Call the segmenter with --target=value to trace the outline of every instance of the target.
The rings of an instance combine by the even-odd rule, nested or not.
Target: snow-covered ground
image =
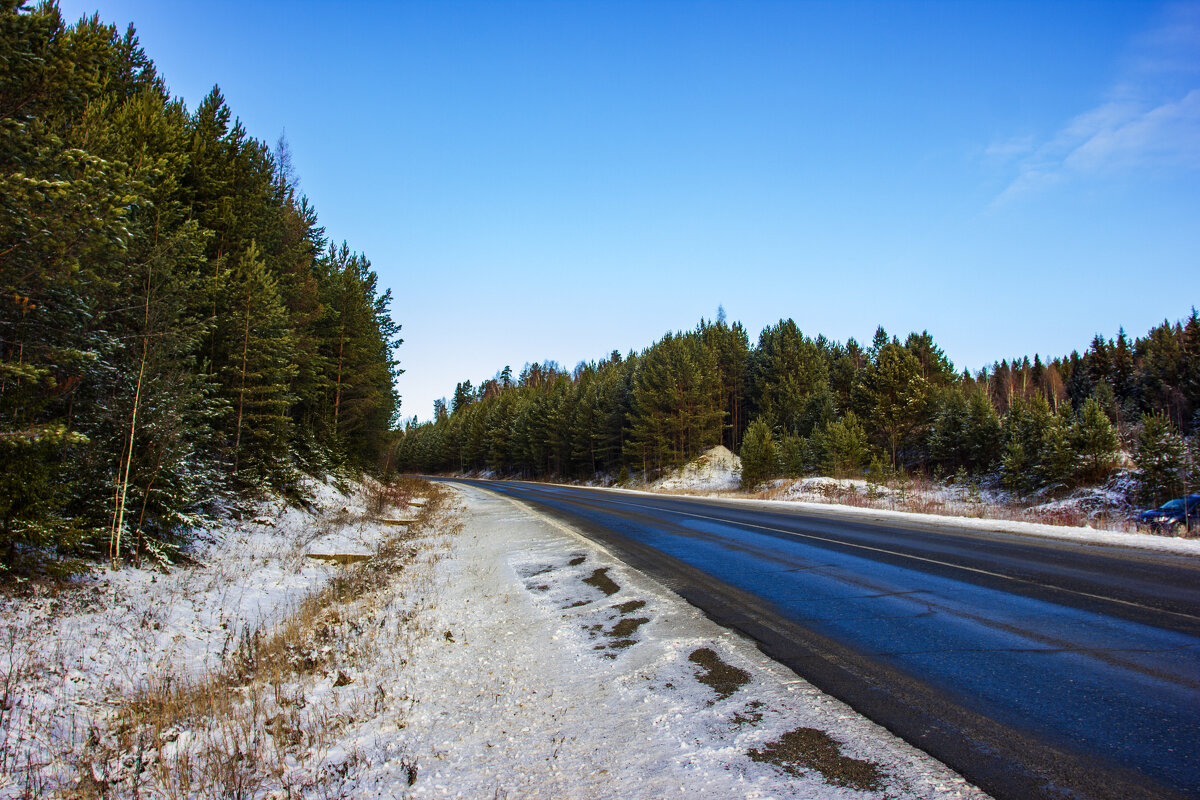
[[[152,568],[99,569],[66,587],[35,586],[31,592],[0,598],[0,797],[30,796],[29,787],[71,785],[91,733],[108,725],[124,699],[154,678],[168,675],[177,680],[195,681],[220,670],[229,656],[254,632],[271,629],[336,574],[336,566],[307,554],[370,552],[388,529],[366,519],[362,495],[346,496],[326,483],[309,483],[313,513],[265,502],[251,520],[216,525],[201,532],[201,541],[189,556],[194,563],[165,572]]]
[[[593,543],[515,503],[475,489],[460,488],[468,508],[452,557],[442,561],[426,625],[441,634],[419,640],[409,658],[402,691],[412,705],[404,720],[405,766],[371,756],[384,733],[372,722],[354,734],[351,744],[378,766],[365,772],[351,796],[377,796],[405,788],[408,764],[417,765],[417,780],[406,792],[409,797],[614,798],[648,797],[773,798],[976,798],[985,796],[939,763],[897,739],[760,654],[753,645],[713,624],[680,598],[624,566]],[[770,762],[779,741],[808,743],[808,752],[780,758],[791,770]]]
[[[861,479],[821,477],[776,480],[767,494],[772,499],[737,497],[730,493],[740,485],[740,460],[720,445],[647,487],[648,493],[671,493],[706,494],[726,500],[770,505],[782,509],[807,508],[823,512],[898,523],[910,522],[956,529],[1046,537],[1093,544],[1119,546],[1200,556],[1200,538],[1181,538],[1124,530],[1111,530],[1100,527],[1052,524],[1044,522],[990,518],[986,512],[998,508],[1002,499],[970,487],[937,485],[918,494],[905,485],[895,488]],[[1067,498],[1045,502],[1028,510],[1035,515],[1053,516],[1055,511],[1108,510],[1123,503],[1111,488],[1080,489]],[[915,505],[935,508],[939,513],[926,513],[902,508]],[[614,491],[647,493],[636,489],[610,489]]]
[[[77,591],[6,599],[0,607],[0,679],[6,692],[0,711],[0,796],[295,797],[627,798],[631,797],[982,798],[983,794],[941,765],[810,686],[657,584],[626,567],[593,543],[515,503],[475,489],[459,489],[457,506],[436,505],[412,527],[372,520],[359,502],[321,487],[321,514],[265,506],[255,521],[215,530],[197,555],[206,566],[177,568],[166,574],[128,568],[83,579]],[[285,632],[304,606],[313,618],[282,648],[289,660],[273,672],[244,658],[252,632]],[[130,703],[134,691],[173,683],[210,689],[175,717]],[[360,588],[313,611],[301,601],[340,576],[359,575]],[[374,553],[372,562],[336,567],[307,554]]]

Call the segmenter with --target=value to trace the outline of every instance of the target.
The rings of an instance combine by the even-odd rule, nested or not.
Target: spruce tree
[[[1138,497],[1148,505],[1156,505],[1182,494],[1184,486],[1184,441],[1171,421],[1163,414],[1148,414],[1143,416],[1136,440],[1134,458],[1137,467]]]
[[[290,382],[298,370],[294,361],[292,332],[273,278],[252,242],[239,256],[226,284],[229,309],[220,319],[219,338],[226,356],[220,375],[228,405],[225,426],[232,474],[239,483],[253,486],[264,480],[279,487],[289,486],[295,475],[289,454],[291,422],[288,412],[291,403]]]
[[[965,431],[967,456],[965,465],[976,474],[990,471],[1000,458],[1002,437],[1002,424],[994,406],[985,391],[977,390],[968,398],[968,412]]]
[[[1039,479],[1042,483],[1067,487],[1072,485],[1080,475],[1082,464],[1076,444],[1079,440],[1079,432],[1077,422],[1065,407],[1058,413],[1051,415],[1042,439],[1041,451],[1038,459],[1040,467]]]

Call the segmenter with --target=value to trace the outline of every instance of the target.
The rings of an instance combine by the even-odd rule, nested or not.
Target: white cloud
[[[1192,89],[1181,100],[1167,102],[1140,113],[1114,115],[1090,129],[1085,128],[1086,134],[1063,160],[1063,167],[1077,173],[1095,172],[1107,169],[1134,168],[1146,166],[1179,167],[1189,169],[1200,169],[1200,89]]]
[[[1054,135],[1038,145],[1031,137],[1019,137],[987,147],[985,152],[988,157],[1003,158],[1013,165],[1017,173],[992,206],[1063,181],[1139,171],[1168,170],[1200,170],[1200,4],[1169,8],[1165,23],[1134,41],[1125,77],[1111,88],[1108,101],[1071,119]]]

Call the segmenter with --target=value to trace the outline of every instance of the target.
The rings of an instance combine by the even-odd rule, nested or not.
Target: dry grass
[[[1096,529],[1133,533],[1137,526],[1120,514],[1090,513],[1077,506],[1046,508],[1030,507],[1026,504],[988,499],[973,485],[961,486],[958,491],[947,492],[947,487],[923,475],[895,476],[883,481],[856,485],[846,482],[818,484],[812,487],[806,500],[856,507],[992,520],[1028,522],[1069,527],[1089,526]],[[787,500],[795,497],[793,482],[783,482],[766,490],[749,495],[761,499]]]
[[[410,478],[391,485],[367,484],[364,519],[342,510],[320,526],[322,532],[344,525],[371,525],[380,517],[405,509],[415,494],[428,498],[409,527],[387,529],[390,535],[367,560],[342,566],[325,587],[304,599],[284,621],[268,631],[243,631],[231,644],[219,670],[192,680],[168,665],[156,670],[135,694],[106,699],[104,713],[79,715],[79,724],[88,728],[65,738],[60,766],[11,762],[19,748],[0,748],[3,773],[19,781],[22,797],[105,798],[119,796],[175,798],[248,798],[253,796],[334,798],[344,796],[359,770],[369,765],[360,751],[335,749],[340,734],[356,723],[392,714],[402,728],[403,700],[388,691],[395,681],[364,667],[388,647],[388,662],[401,669],[416,640],[430,633],[422,628],[421,617],[433,579],[433,567],[446,551],[448,536],[458,531],[448,491]],[[7,698],[7,685],[32,668],[14,655],[0,674],[0,697]],[[10,702],[0,702],[0,731],[6,740],[39,732],[11,730]],[[400,752],[393,754],[414,780],[417,764]]]

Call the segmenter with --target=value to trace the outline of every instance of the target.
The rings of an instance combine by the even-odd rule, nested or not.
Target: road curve
[[[718,500],[619,492],[510,481],[460,480],[525,502],[564,520],[601,543],[635,568],[650,573],[719,622],[756,640],[763,652],[950,766],[999,799],[1076,798],[1091,800],[1200,797],[1200,559],[1001,533],[986,533],[934,524]]]

